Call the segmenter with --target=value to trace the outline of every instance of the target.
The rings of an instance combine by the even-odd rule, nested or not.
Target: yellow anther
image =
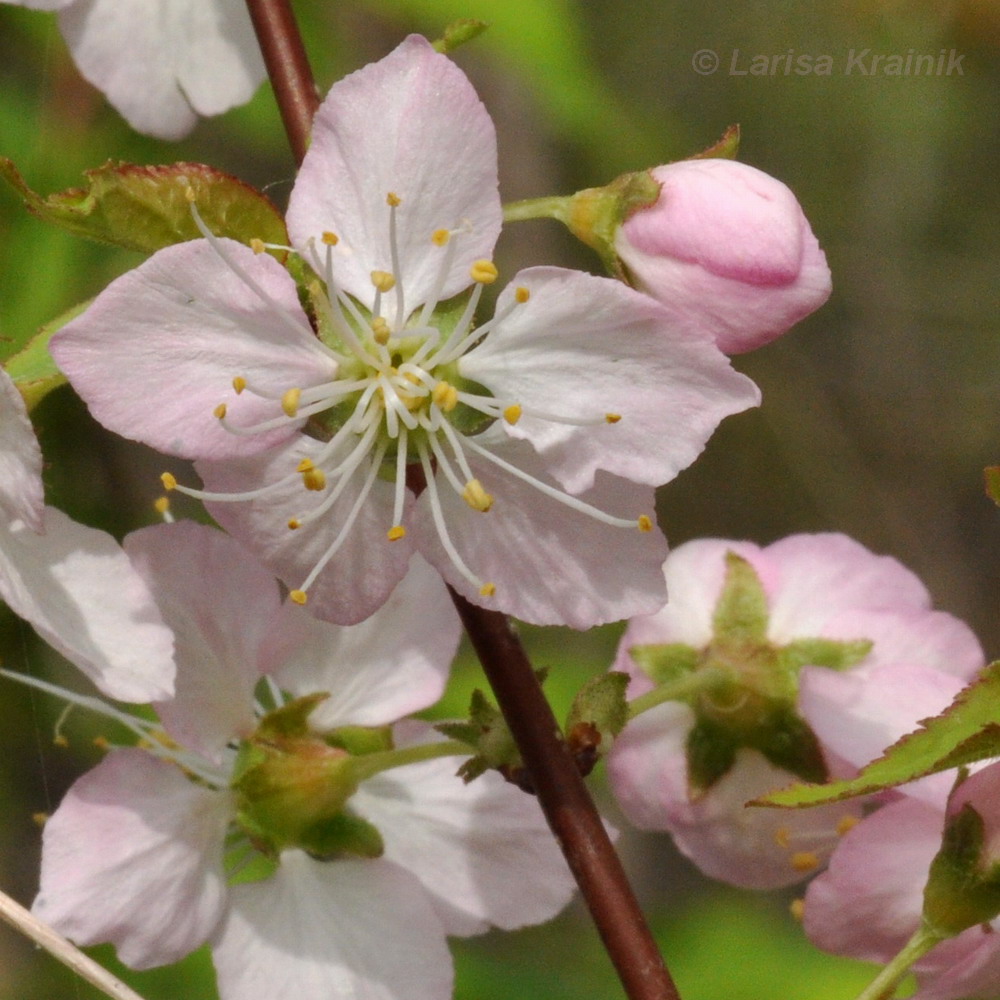
[[[193,187],[189,185],[185,190],[185,199],[190,203],[195,203],[196,197]]]
[[[372,320],[371,325],[375,342],[383,346],[388,343],[391,335],[391,331],[384,317],[378,316]]]
[[[371,273],[371,280],[376,289],[381,292],[385,293],[391,290],[395,284],[395,277],[389,272],[374,269]]]
[[[465,487],[461,495],[468,505],[475,510],[486,513],[490,509],[494,501],[494,497],[486,491],[478,479],[472,479],[466,483]]]
[[[266,251],[266,246],[264,241],[255,237],[250,239],[249,246],[253,252],[258,255]]]
[[[225,418],[227,414],[227,409],[226,404],[222,403],[213,409],[213,414],[217,419],[221,420]]]
[[[639,531],[644,533],[652,531],[653,527],[653,523],[649,516],[645,515],[641,515],[638,519],[637,524]]]
[[[314,468],[314,463],[310,458],[306,457],[299,462],[296,468],[297,472],[303,473]]]
[[[512,404],[504,409],[503,414],[504,420],[509,424],[514,425],[519,421],[522,415],[522,407],[518,404]]]
[[[432,234],[431,239],[434,244],[438,246],[444,246],[449,242],[451,235],[450,231],[445,229],[437,229]]]
[[[820,860],[814,852],[804,851],[794,853],[791,857],[791,865],[794,870],[798,872],[806,872],[816,870],[820,865]]]
[[[239,395],[246,389],[248,383],[245,377],[241,376],[235,376],[232,381],[232,386],[235,392]]]
[[[32,821],[38,826],[43,828],[49,817],[48,813],[43,812],[36,812],[32,814]]]
[[[291,518],[287,523],[287,527],[291,530],[298,530],[301,526],[301,521],[296,518]]]
[[[401,199],[395,192],[389,192],[386,197],[386,203],[391,207],[398,207],[401,203]]]
[[[837,834],[842,836],[852,829],[858,824],[859,819],[856,815],[846,814],[839,819],[836,825],[836,830]]]
[[[289,592],[289,597],[291,601],[299,605],[305,605],[307,602],[307,595],[305,591],[301,590],[293,590]]]
[[[530,297],[530,293],[528,289],[522,286],[516,289],[515,294],[515,301],[521,304],[526,303]]]
[[[803,918],[805,905],[803,898],[798,898],[789,903],[789,912],[796,921],[801,922]]]
[[[495,596],[496,588],[494,583],[489,582],[481,585],[479,592],[480,596],[487,597]]]
[[[387,533],[387,539],[390,541],[396,541],[402,539],[406,534],[406,530],[404,526],[400,525],[393,525]]]
[[[161,496],[154,501],[154,508],[158,514],[163,515],[170,509],[170,500],[165,496]]]
[[[69,741],[63,734],[59,734],[53,737],[53,745],[62,748],[69,748]]]
[[[326,483],[325,474],[321,468],[314,467],[302,472],[302,478],[304,487],[310,491],[321,491],[325,489]]]
[[[281,408],[288,417],[293,418],[297,415],[298,408],[301,395],[301,389],[297,388],[290,388],[283,393],[281,401]]]
[[[171,472],[165,472],[161,474],[160,480],[165,490],[170,491],[176,489],[177,485],[176,477]]]
[[[774,831],[773,838],[775,843],[782,849],[788,849],[790,842],[790,830],[786,827],[779,827]]]
[[[614,424],[618,422],[622,419],[620,414],[614,413],[605,413],[605,419],[608,424]]]
[[[437,404],[442,411],[447,412],[454,410],[458,403],[458,393],[455,387],[449,383],[442,380],[433,389],[431,395],[433,402]]]
[[[110,748],[110,744],[107,738],[99,735],[94,738],[92,742],[95,747],[101,750],[107,750]]]
[[[470,269],[470,275],[473,281],[483,284],[491,284],[498,278],[498,271],[495,265],[491,261],[484,259],[474,261]]]
[[[334,246],[339,243],[339,237],[334,233],[330,231],[324,231],[321,236],[321,240],[325,245]]]

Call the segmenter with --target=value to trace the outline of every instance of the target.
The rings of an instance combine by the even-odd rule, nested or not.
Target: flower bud
[[[655,203],[630,212],[615,233],[614,250],[632,283],[677,313],[686,323],[702,321],[711,330],[719,348],[727,354],[743,353],[771,342],[826,301],[831,291],[830,273],[824,255],[794,195],[783,183],[752,167],[729,159],[709,158],[682,161],[652,169],[648,174],[661,186]]]

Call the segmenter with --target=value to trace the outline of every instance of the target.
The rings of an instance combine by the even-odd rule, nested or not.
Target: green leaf
[[[879,758],[865,766],[856,777],[823,785],[797,785],[773,793],[756,801],[755,805],[794,807],[809,806],[882,791],[927,775],[1000,755],[1000,724],[996,707],[1000,702],[1000,660],[986,667],[978,680],[963,690],[942,714],[923,721],[920,729],[901,738]]]
[[[485,31],[490,26],[487,22],[469,18],[462,18],[446,25],[442,37],[432,43],[437,52],[447,54],[455,50],[464,44],[473,40]]]
[[[29,411],[52,390],[65,383],[66,379],[56,366],[48,350],[49,341],[56,332],[83,312],[91,302],[89,300],[72,308],[42,327],[19,351],[2,361],[2,365],[21,393]],[[0,356],[4,342],[0,339]]]
[[[717,142],[691,157],[691,159],[716,158],[737,159],[741,135],[739,125],[735,124],[728,127]]]
[[[288,244],[287,232],[281,214],[264,194],[236,178],[197,162],[150,166],[111,162],[85,173],[87,185],[43,197],[30,189],[11,160],[0,157],[0,175],[21,195],[29,212],[77,235],[146,253],[201,236],[192,216],[187,194],[191,188],[201,217],[211,232],[247,243],[256,238],[268,243]]]

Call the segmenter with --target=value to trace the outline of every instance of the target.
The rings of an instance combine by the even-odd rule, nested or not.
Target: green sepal
[[[958,812],[946,821],[941,848],[931,863],[927,884],[924,891],[924,919],[934,932],[951,937],[973,926],[991,921],[1000,913],[1000,863],[983,868],[984,825],[981,815],[967,802]]]
[[[344,750],[355,757],[394,749],[392,726],[377,727],[345,726],[324,733],[323,739],[330,746]]]
[[[729,126],[715,143],[698,153],[693,155],[690,159],[701,159],[714,158],[737,159],[741,136],[739,124],[734,124]]]
[[[263,716],[259,724],[256,735],[264,739],[282,739],[304,737],[310,733],[308,718],[318,705],[329,698],[329,693],[317,692],[293,700]]]
[[[746,748],[758,751],[772,764],[808,781],[825,781],[829,774],[817,739],[809,726],[791,709],[777,703],[752,729],[740,732],[711,719],[698,718],[688,735],[686,747],[688,782],[693,798],[703,794],[733,767],[738,749]]]
[[[722,590],[716,604],[713,615],[714,642],[753,643],[763,644],[767,642],[768,606],[766,594],[758,575],[750,563],[744,558],[731,551],[726,554],[726,574]]]
[[[66,382],[66,378],[56,366],[48,348],[52,336],[68,323],[84,312],[92,299],[68,310],[44,325],[14,354],[2,361],[4,368],[19,390],[29,411],[35,407],[48,393]],[[0,356],[3,352],[4,342],[0,339]]]
[[[475,39],[490,26],[487,22],[469,18],[461,18],[446,25],[441,38],[432,42],[433,48],[439,53],[448,54],[463,45]]]
[[[1000,725],[997,721],[997,705],[1000,701],[1000,660],[986,667],[976,681],[961,691],[952,704],[940,715],[922,721],[918,730],[902,737],[881,756],[867,765],[853,778],[822,785],[796,785],[762,797],[753,804],[787,807],[805,807],[883,791],[927,775],[1000,755]]]
[[[519,751],[501,712],[489,702],[481,690],[475,689],[471,697],[468,721],[438,724],[434,728],[449,738],[467,743],[476,753],[463,763],[457,773],[467,783],[491,769],[496,769],[511,781],[511,776],[522,774],[524,768]]]
[[[378,858],[384,853],[384,841],[377,828],[362,818],[349,812],[341,812],[331,817],[318,821],[314,826],[304,830],[297,845],[319,861],[333,860],[344,855],[365,858]]]
[[[663,644],[635,645],[629,648],[628,652],[630,657],[656,685],[669,684],[693,672],[698,667],[701,654],[699,650],[682,643],[667,643]]]
[[[845,641],[819,638],[807,638],[793,641],[783,647],[778,647],[778,661],[783,670],[798,672],[803,666],[817,666],[835,670],[846,670],[860,663],[871,651],[874,645],[871,640],[849,640]]]
[[[147,166],[109,161],[102,166],[85,172],[87,186],[70,189],[43,197],[30,189],[11,160],[0,157],[0,175],[21,195],[28,210],[40,218],[77,235],[146,253],[201,236],[192,216],[186,191],[192,188],[199,213],[211,232],[246,243],[256,238],[268,243],[287,245],[289,237],[280,213],[263,193],[236,178],[198,162]]]
[[[987,495],[997,504],[1000,505],[1000,466],[989,466],[984,469],[985,487]]]

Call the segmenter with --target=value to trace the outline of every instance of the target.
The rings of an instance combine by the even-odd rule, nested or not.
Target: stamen
[[[380,292],[388,292],[396,285],[396,279],[390,272],[374,270],[371,274],[372,285]]]
[[[241,376],[237,376],[233,378],[232,383],[233,388],[237,395],[241,394],[247,387],[247,380]]]
[[[474,262],[470,269],[470,275],[473,281],[483,284],[491,284],[495,282],[498,276],[498,270],[492,261],[482,259]]]
[[[791,856],[790,862],[793,869],[798,872],[810,872],[820,867],[820,860],[814,852],[804,851],[802,852],[797,852]]]
[[[475,510],[485,513],[489,511],[494,501],[494,497],[485,490],[478,479],[471,479],[466,484],[461,494],[466,503]]]
[[[503,416],[506,422],[514,426],[520,419],[522,415],[522,407],[518,404],[513,404],[503,409]]]
[[[426,448],[422,443],[418,445],[418,454],[426,482],[426,493],[437,533],[442,546],[452,563],[462,576],[478,589],[481,596],[492,596],[495,592],[495,584],[480,580],[466,565],[455,548],[448,533],[441,508],[433,468]]]
[[[855,827],[859,821],[859,817],[851,814],[846,814],[839,819],[836,825],[836,831],[838,835],[842,836]]]
[[[454,386],[442,380],[434,388],[431,394],[431,398],[435,404],[439,406],[443,412],[447,413],[455,409],[458,403],[458,393]]]
[[[615,527],[636,528],[645,531],[651,530],[652,524],[647,515],[641,515],[639,519],[631,520],[614,516],[605,512],[539,480],[484,448],[469,438],[464,438],[465,445],[486,459],[525,482],[535,487],[538,491],[570,508],[593,517],[597,520]]]
[[[791,915],[796,921],[801,922],[804,916],[805,903],[803,898],[798,898],[789,903],[789,911]]]
[[[401,329],[406,318],[402,276],[398,246],[397,227],[397,209],[401,203],[401,198],[393,192],[389,192],[386,199],[390,211],[389,226],[390,255],[392,272],[396,277],[395,287],[396,295],[396,314],[394,324],[395,329]]]
[[[608,424],[613,424],[617,423],[622,419],[621,414],[613,413],[605,413],[605,419]]]
[[[451,234],[449,230],[445,229],[437,229],[432,234],[431,239],[434,244],[438,246],[444,246],[450,240]]]
[[[330,231],[324,231],[321,235],[321,240],[325,245],[333,247],[339,243],[339,237],[334,233]]]
[[[520,286],[515,290],[515,299],[517,303],[522,304],[526,303],[530,297],[530,291],[526,287]]]
[[[283,395],[281,401],[281,408],[288,417],[295,418],[297,414],[302,392],[300,388],[289,388]]]

